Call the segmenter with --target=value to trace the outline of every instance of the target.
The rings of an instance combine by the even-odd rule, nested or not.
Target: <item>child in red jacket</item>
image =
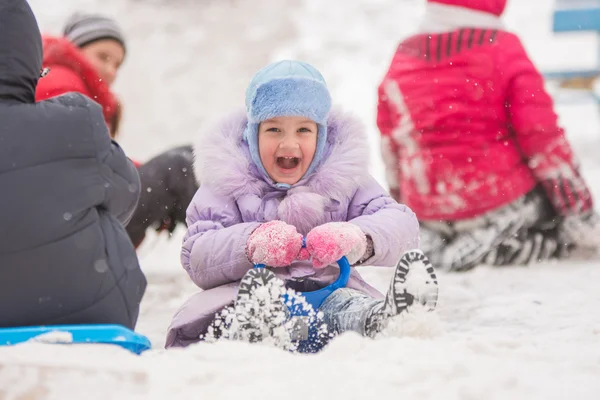
[[[421,221],[422,247],[434,265],[451,270],[466,270],[484,262],[496,265],[523,264],[555,257],[565,257],[573,249],[597,252],[600,245],[600,230],[590,194],[563,130],[558,125],[551,98],[544,89],[543,79],[527,55],[518,37],[506,31],[500,19],[507,0],[428,0],[426,13],[419,33],[401,42],[379,90],[377,123],[382,135],[383,154],[391,193],[412,209]]]

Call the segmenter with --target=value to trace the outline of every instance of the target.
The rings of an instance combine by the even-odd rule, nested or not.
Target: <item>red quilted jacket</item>
[[[417,34],[400,43],[387,73],[380,86],[377,121],[383,140],[383,154],[391,191],[423,220],[457,220],[475,217],[509,203],[541,184],[559,215],[577,214],[593,209],[591,196],[580,174],[570,146],[558,124],[551,97],[545,92],[543,79],[527,55],[518,37],[501,29],[458,26],[446,31]],[[484,19],[495,18],[491,12],[501,14],[506,0],[440,0],[444,18],[473,19],[482,14]],[[454,7],[461,3],[472,8]]]
[[[40,101],[69,92],[78,92],[92,99],[102,106],[104,117],[109,129],[117,117],[118,102],[107,84],[103,82],[94,68],[85,58],[78,48],[65,38],[61,38],[49,36],[43,36],[43,67],[50,67],[50,73],[39,80],[36,90],[36,101]],[[137,168],[142,164],[132,160]]]
[[[117,101],[107,84],[103,82],[93,67],[85,58],[78,48],[66,39],[48,36],[43,36],[43,43],[44,56],[42,66],[50,68],[50,73],[39,81],[36,91],[36,100],[40,101],[69,92],[77,92],[83,94],[97,102],[102,106],[106,122],[110,125],[115,115],[117,108]]]

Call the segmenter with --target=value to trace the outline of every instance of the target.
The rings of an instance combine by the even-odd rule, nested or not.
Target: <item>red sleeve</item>
[[[40,101],[61,95],[68,92],[77,92],[91,98],[91,96],[85,84],[80,76],[74,71],[68,68],[60,66],[50,67],[50,72],[45,77],[40,78],[36,89],[36,101]]]
[[[554,111],[552,99],[546,91],[542,77],[527,55],[519,39],[513,35],[508,34],[502,56],[507,57],[498,64],[506,66],[505,76],[509,79],[508,83],[507,108],[510,125],[519,146],[535,178],[543,187],[556,211],[560,215],[579,214],[593,209],[591,194],[579,172],[578,164],[563,129],[558,126],[558,117]]]
[[[387,93],[386,95],[385,85],[390,84],[385,81],[378,87],[377,125],[381,134],[381,151],[386,173],[386,180],[388,184],[390,193],[395,200],[400,201],[398,161],[398,156],[399,148],[393,136],[395,125],[399,123],[400,117],[399,110],[391,109]]]
[[[392,114],[389,105],[387,94],[386,95],[384,87],[387,83],[387,79],[378,87],[378,94],[377,117],[377,125],[380,131],[383,136],[391,136],[394,126]]]

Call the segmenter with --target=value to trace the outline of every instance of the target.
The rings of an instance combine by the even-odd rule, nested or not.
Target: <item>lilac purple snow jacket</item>
[[[266,179],[251,160],[247,144],[241,139],[247,123],[245,113],[240,113],[224,120],[215,128],[206,133],[196,147],[195,171],[201,185],[187,211],[188,232],[185,236],[180,260],[191,278],[203,291],[192,296],[175,315],[167,336],[166,347],[183,346],[198,341],[213,319],[215,312],[232,303],[236,295],[238,282],[252,266],[245,253],[246,242],[250,234],[260,223],[278,219],[295,226],[304,236],[314,227],[331,221],[348,221],[358,226],[373,239],[374,256],[364,262],[365,265],[393,267],[405,250],[418,247],[418,222],[414,213],[406,206],[398,204],[388,194],[368,173],[368,160],[369,146],[365,130],[359,122],[348,114],[332,111],[328,120],[328,136],[323,158],[314,171],[288,190],[279,189]],[[326,285],[337,277],[337,267],[331,266],[318,270],[313,269],[309,262],[297,262],[286,268],[274,269],[281,279],[309,278]],[[381,297],[380,293],[364,282],[358,273],[353,270],[348,286],[376,297]]]

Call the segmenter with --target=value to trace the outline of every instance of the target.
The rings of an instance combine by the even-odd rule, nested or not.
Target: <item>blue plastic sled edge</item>
[[[148,338],[123,326],[114,324],[95,324],[91,325],[61,325],[39,326],[0,328],[0,346],[4,346],[13,345],[25,342],[40,335],[52,332],[65,332],[72,334],[72,341],[63,344],[111,344],[119,346],[136,354],[140,354],[145,351],[151,348],[151,344]]]
[[[328,296],[332,294],[335,290],[346,287],[351,273],[351,267],[346,257],[344,256],[337,262],[340,269],[340,273],[336,281],[325,287],[316,291],[299,293],[301,295],[305,298],[306,302],[312,306],[314,310],[318,310],[321,305]],[[265,268],[265,264],[256,264],[254,268]],[[285,301],[288,301],[287,295],[284,295]]]

